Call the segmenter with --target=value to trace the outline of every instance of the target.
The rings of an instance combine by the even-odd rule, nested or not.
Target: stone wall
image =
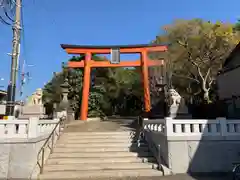
[[[36,179],[39,173],[40,167],[37,162],[41,165],[42,163],[41,159],[42,153],[41,149],[53,130],[56,126],[60,119],[52,120],[40,120],[36,118],[32,118],[29,120],[4,120],[0,121],[0,158],[0,179],[22,178],[23,179]],[[60,123],[55,130],[53,134],[54,138],[50,138],[48,142],[51,147],[56,142],[57,138],[60,134]],[[50,154],[50,150],[46,145],[44,159],[46,160]]]
[[[144,121],[145,136],[151,137],[155,144],[160,146],[160,150],[157,158],[161,157],[161,163],[168,167],[173,173],[187,173],[185,172],[194,173],[227,172],[233,168],[233,164],[240,161],[240,124],[239,120],[228,120],[221,118],[214,120],[194,119],[190,120],[165,118],[167,119],[160,119]]]
[[[40,169],[37,164],[38,160],[41,165],[41,157],[42,153],[40,150],[49,135],[44,135],[36,138],[24,139],[16,139],[0,140],[0,179],[3,178],[12,179],[10,178],[15,178],[20,179],[18,178],[29,179],[36,179],[40,171]],[[46,160],[50,154],[50,150],[47,146],[45,149],[45,154],[44,159]],[[54,143],[55,143],[59,134],[55,133]],[[51,144],[52,143],[52,139],[50,139],[49,143]]]
[[[169,168],[175,173],[201,173],[224,172],[228,172],[232,170],[233,164],[240,161],[240,136],[235,137],[231,137],[231,139],[227,139],[223,137],[219,138],[220,137],[204,137],[206,138],[198,137],[178,137],[168,137],[168,152]]]

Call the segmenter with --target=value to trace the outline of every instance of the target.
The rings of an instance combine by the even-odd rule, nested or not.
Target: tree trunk
[[[207,80],[206,79],[202,79],[202,89],[204,93],[203,96],[205,102],[209,103],[210,102],[209,95],[209,88],[207,88]]]
[[[208,104],[209,102],[209,90],[204,90],[204,99]]]

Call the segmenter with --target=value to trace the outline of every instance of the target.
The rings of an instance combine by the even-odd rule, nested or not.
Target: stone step
[[[105,148],[112,147],[137,147],[137,143],[133,143],[129,142],[126,143],[122,142],[124,143],[119,143],[115,142],[117,143],[81,143],[81,144],[79,143],[75,144],[74,142],[73,144],[67,143],[69,144],[61,143],[57,143],[56,146],[57,147],[74,148],[80,148],[89,147],[93,148],[94,146],[94,148],[107,147]],[[141,146],[147,146],[147,144],[141,144]]]
[[[125,135],[93,135],[95,136],[87,135],[82,135],[84,136],[77,135],[73,136],[71,135],[67,135],[63,134],[61,137],[61,139],[77,140],[80,139],[91,139],[89,140],[94,139],[130,139],[134,138],[134,134],[133,136],[127,135],[129,134]]]
[[[89,157],[94,158],[92,157],[96,158],[103,157],[107,158],[118,157],[148,157],[152,155],[148,152],[135,153],[133,152],[103,152],[99,153],[95,152],[85,152],[77,153],[79,152],[73,153],[57,153],[57,152],[50,155],[50,158],[85,158]]]
[[[125,152],[140,151],[149,152],[148,147],[140,147],[142,148],[134,147],[130,147],[132,148],[126,147],[106,147],[92,148],[88,147],[78,148],[67,148],[61,147],[58,147],[54,148],[53,152],[56,153],[57,153],[74,152],[72,153],[77,152],[100,152],[98,153],[105,152]]]
[[[70,144],[77,143],[77,144],[80,143],[86,143],[84,144],[89,143],[127,143],[136,142],[136,141],[129,138],[130,139],[79,139],[81,138],[77,139],[71,139],[59,138],[61,139],[57,142],[60,143],[66,143]]]
[[[133,135],[136,133],[133,131],[111,131],[107,132],[66,132],[65,131],[64,136],[126,136]]]
[[[91,157],[85,158],[68,158],[64,157],[66,158],[50,158],[47,160],[47,164],[84,164],[88,163],[89,164],[93,164],[98,163],[96,164],[107,163],[126,163],[149,162],[154,162],[156,161],[154,157],[141,158],[137,157],[123,157],[125,158],[119,157],[115,157],[109,158],[101,157],[95,158]]]
[[[128,170],[133,169],[131,170],[146,169],[156,169],[158,168],[156,164],[146,163],[101,163],[91,164],[93,163],[87,164],[87,163],[85,164],[58,164],[52,165],[52,164],[44,166],[44,172],[55,171],[79,171],[98,170]]]
[[[64,171],[50,172],[44,173],[39,176],[40,179],[71,179],[90,178],[101,178],[105,177],[106,179],[110,177],[117,178],[117,177],[121,178],[126,177],[145,177],[158,176],[162,176],[162,172],[157,170],[151,169],[140,169],[136,170],[103,170],[105,171],[94,170],[84,171],[84,174],[83,171]]]

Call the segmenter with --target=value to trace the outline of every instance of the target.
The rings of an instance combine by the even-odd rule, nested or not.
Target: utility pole
[[[19,45],[20,43],[21,19],[21,1],[23,0],[15,0],[16,7],[15,20],[13,27],[13,33],[12,52],[11,56],[12,56],[11,68],[10,79],[7,90],[7,98],[6,115],[9,116],[13,116],[14,114],[15,99],[16,89],[16,83],[18,67]]]

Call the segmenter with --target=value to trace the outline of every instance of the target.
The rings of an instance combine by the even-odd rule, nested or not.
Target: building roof
[[[240,51],[240,41],[230,54],[225,61],[223,66],[227,66],[231,61],[233,58],[237,53],[238,52]]]
[[[240,47],[240,43],[236,45],[236,46],[229,55],[226,59],[224,63],[223,62],[223,66],[222,68],[218,73],[218,75],[223,74],[227,72],[232,71],[232,70],[240,67]],[[234,57],[239,57],[238,59]]]
[[[3,90],[0,90],[0,94],[5,95],[7,95],[7,92]]]

